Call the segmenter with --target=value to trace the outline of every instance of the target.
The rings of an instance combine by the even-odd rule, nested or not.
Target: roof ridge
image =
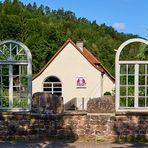
[[[114,82],[115,80],[115,79],[110,73],[101,63],[88,49],[84,47],[83,50],[83,51],[70,39],[72,38],[68,38],[65,43],[61,46],[51,58],[44,66],[32,79],[33,80],[39,76],[48,66],[56,57],[65,47],[68,43],[71,43],[82,55],[83,56],[84,56],[89,63],[102,73],[103,72],[105,72]],[[96,64],[100,65],[102,67],[97,67]],[[86,53],[87,51],[87,55]]]

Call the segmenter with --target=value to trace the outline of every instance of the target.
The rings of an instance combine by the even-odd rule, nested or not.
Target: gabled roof
[[[106,74],[114,83],[115,79],[109,72],[101,63],[101,62],[94,57],[92,53],[90,53],[90,51],[85,48],[83,48],[83,52],[71,39],[68,39],[59,49],[47,63],[33,78],[33,80],[37,78],[48,66],[56,57],[65,47],[68,43],[71,43],[82,55],[83,56],[87,59],[87,61],[99,71],[102,73]]]

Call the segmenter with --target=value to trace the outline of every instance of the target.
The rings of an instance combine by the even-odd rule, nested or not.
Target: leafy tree
[[[113,75],[115,69],[114,65],[115,55],[114,49],[117,49],[121,43],[130,38],[137,37],[137,35],[127,34],[117,32],[114,28],[105,24],[98,25],[96,21],[90,21],[85,18],[77,18],[74,12],[70,11],[65,11],[64,9],[52,10],[49,7],[41,5],[38,7],[36,3],[25,5],[18,0],[5,0],[4,3],[0,2],[0,40],[11,39],[19,40],[26,44],[29,48],[32,54],[33,58],[33,74],[37,73],[64,42],[70,37],[74,42],[80,40],[84,42],[84,46],[90,50],[103,64]],[[137,47],[137,45],[133,45],[126,48],[129,54],[123,52],[123,58],[127,57],[131,59],[135,57],[135,50]],[[141,59],[145,56],[146,50],[141,49],[139,55]]]

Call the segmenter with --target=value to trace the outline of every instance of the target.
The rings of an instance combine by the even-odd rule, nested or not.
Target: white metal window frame
[[[10,44],[10,49],[9,47],[10,53],[11,55],[11,49],[12,51],[11,44],[16,44],[16,46],[20,46],[25,52],[27,57],[27,60],[16,60],[12,59],[6,60],[2,60],[0,61],[0,65],[9,65],[9,88],[12,88],[10,89],[9,90],[9,106],[8,108],[0,107],[1,110],[5,110],[6,108],[6,110],[17,111],[30,111],[31,109],[32,90],[32,56],[30,51],[27,46],[22,43],[18,41],[11,40],[7,40],[3,41],[0,41],[0,47],[1,45]],[[28,104],[27,108],[13,108],[13,81],[11,80],[13,80],[12,76],[13,78],[12,71],[13,73],[12,66],[13,65],[27,65],[28,84]]]
[[[124,112],[137,111],[148,111],[148,107],[138,107],[138,89],[139,85],[138,83],[139,77],[139,64],[146,64],[147,66],[148,62],[148,61],[124,61],[120,60],[120,54],[124,47],[125,47],[129,44],[136,42],[144,43],[144,44],[148,45],[148,41],[144,39],[138,38],[133,38],[135,39],[130,39],[121,44],[117,51],[115,61],[115,74],[116,80],[115,84],[116,88],[115,86],[116,91],[115,96],[116,107],[116,111]],[[130,108],[131,107],[127,108],[120,107],[120,66],[121,64],[125,64],[127,65],[131,64],[135,65],[135,80],[134,85],[135,89],[134,94],[135,99],[134,103],[134,107]]]
[[[43,81],[43,92],[48,92],[52,94],[59,93],[61,93],[60,97],[61,95],[62,97],[63,92],[62,83],[60,79],[54,76],[50,76],[50,77],[48,77]],[[46,80],[51,77],[53,77],[57,78],[59,81],[60,82],[46,82]],[[54,87],[54,84],[59,84],[62,86],[60,87]],[[53,90],[56,88],[60,88],[61,90],[62,91],[57,91]],[[49,87],[45,87],[44,84],[48,84],[52,86]],[[44,89],[47,89],[45,88],[49,89],[48,88],[52,90],[50,91],[45,91]]]

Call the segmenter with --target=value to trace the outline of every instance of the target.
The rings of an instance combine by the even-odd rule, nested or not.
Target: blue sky
[[[78,17],[84,17],[91,21],[96,20],[97,24],[99,24],[99,25],[104,23],[109,26],[113,26],[116,30],[120,32],[136,34],[144,38],[148,39],[148,0],[20,0],[25,4],[32,3],[32,5],[34,1],[36,2],[38,6],[42,3],[44,6],[48,6],[52,9],[55,9],[64,8],[64,10],[68,10],[73,11],[76,15]]]

